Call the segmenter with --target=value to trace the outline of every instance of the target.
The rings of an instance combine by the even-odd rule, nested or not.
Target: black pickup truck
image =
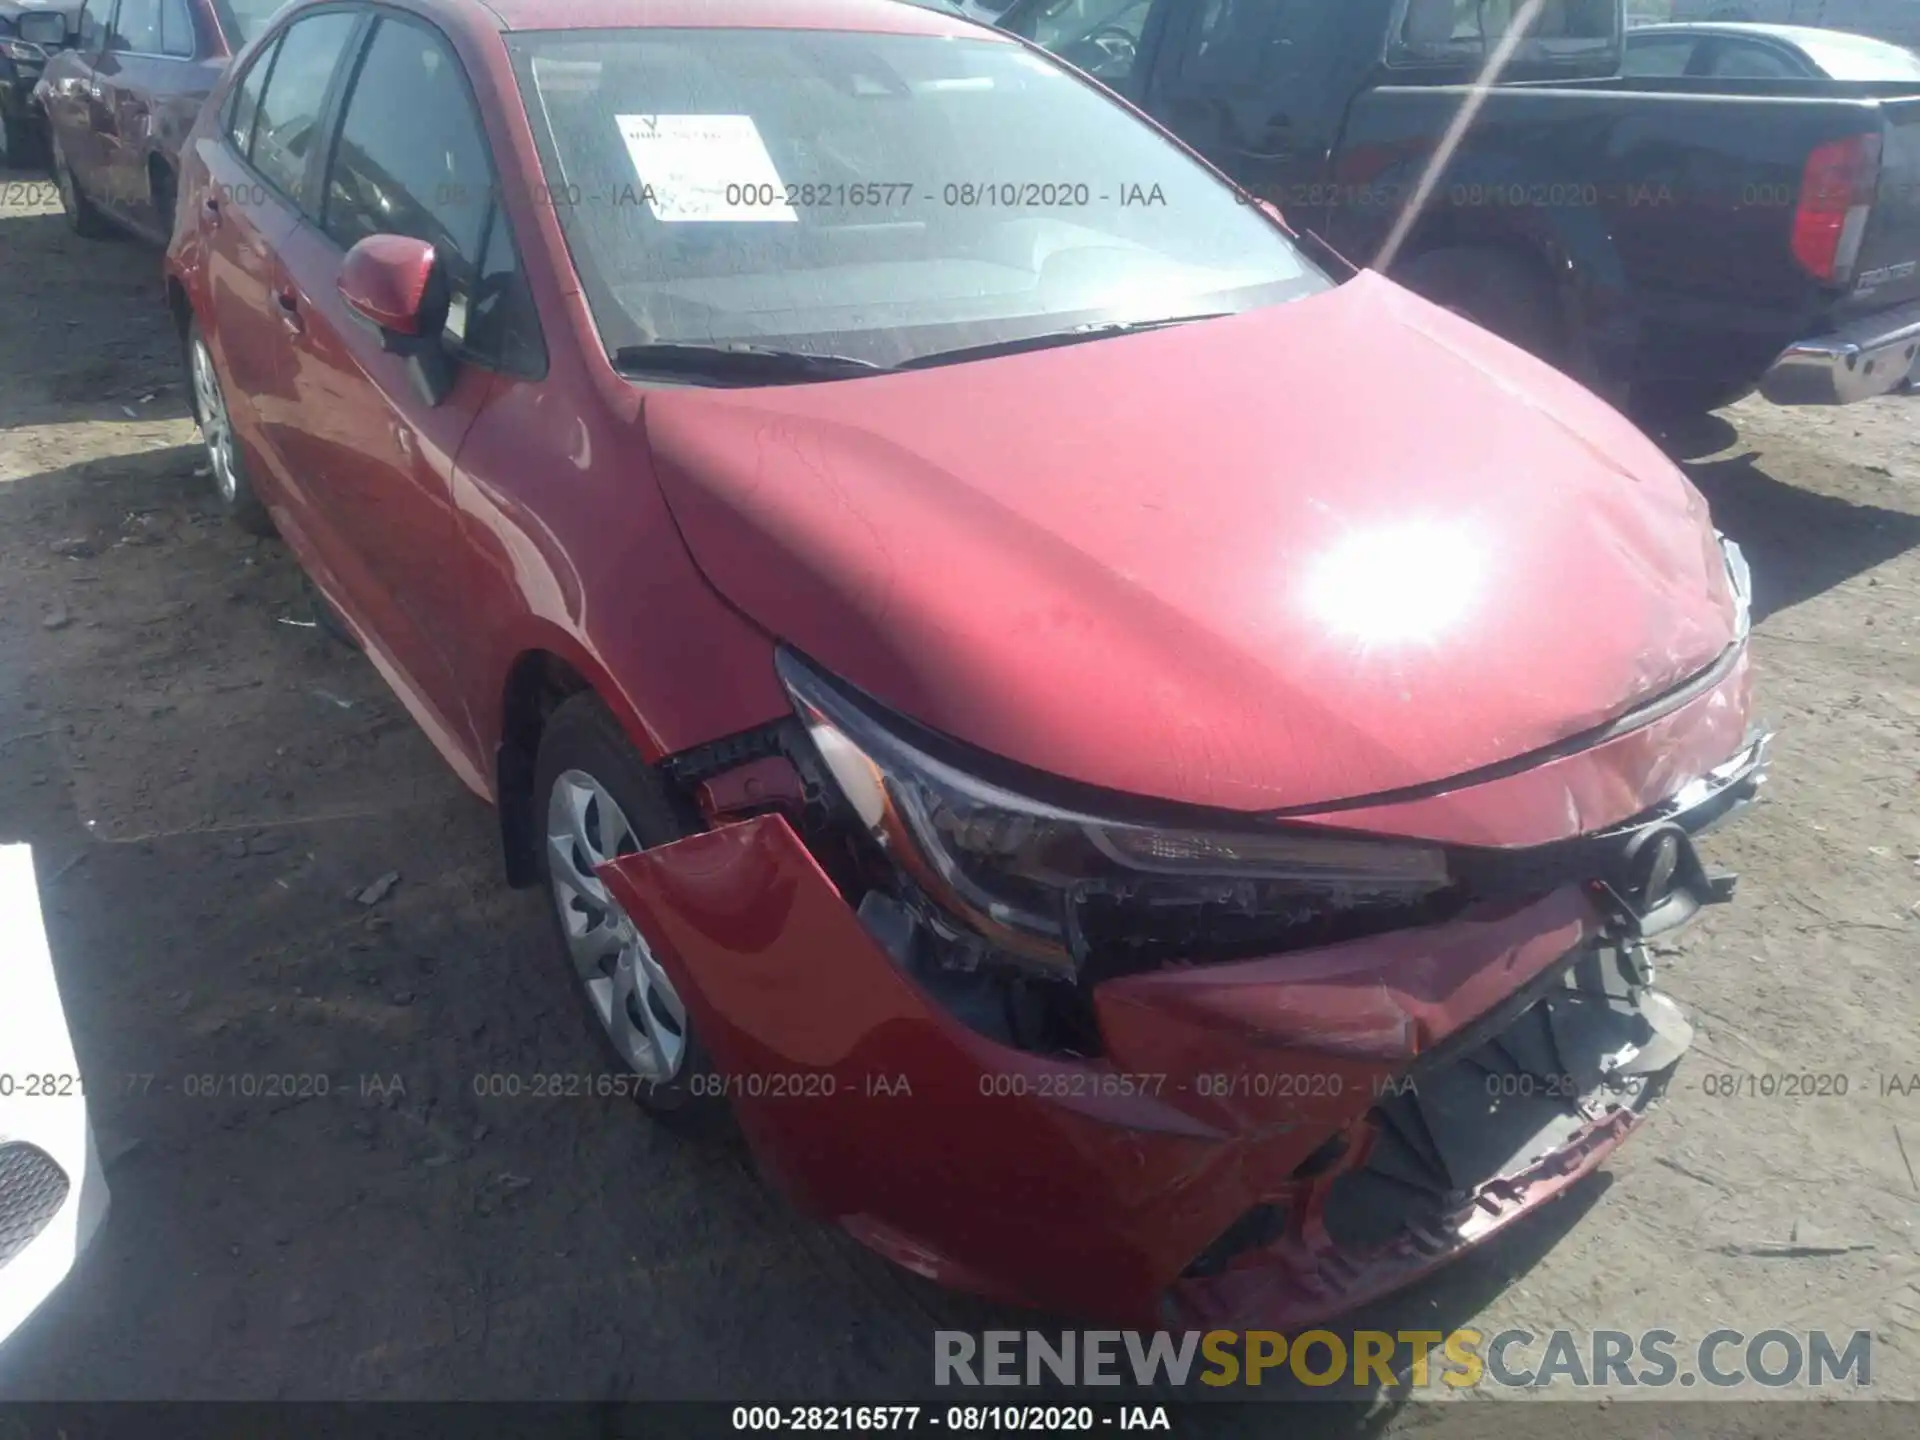
[[[1891,391],[1913,370],[1920,350],[1920,85],[1872,83],[1619,78],[1623,21],[1619,0],[1017,0],[998,22],[1107,84],[1215,163],[1252,197],[1267,200],[1357,264],[1372,265],[1545,357],[1648,420],[1700,414],[1756,389],[1781,404],[1842,404]]]

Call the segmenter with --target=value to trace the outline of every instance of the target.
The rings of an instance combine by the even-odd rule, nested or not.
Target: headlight
[[[1303,926],[1317,935],[1339,930],[1339,917],[1417,903],[1449,887],[1446,857],[1437,847],[1319,835],[1275,826],[1213,829],[1112,819],[1042,801],[962,769],[901,732],[911,727],[885,721],[791,652],[781,652],[778,669],[817,752],[842,797],[899,870],[946,914],[1008,957],[1062,976],[1074,975],[1096,951],[1142,958],[1221,947],[1278,950]]]
[[[1748,564],[1739,545],[1722,534],[1718,537],[1736,606],[1736,637],[1744,639],[1750,630],[1751,620],[1751,577]]]
[[[0,51],[13,60],[28,63],[43,63],[48,57],[47,51],[37,43],[11,38],[0,40]]]

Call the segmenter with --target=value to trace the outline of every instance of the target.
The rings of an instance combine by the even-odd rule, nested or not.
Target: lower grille
[[[4,1267],[46,1228],[63,1204],[70,1190],[69,1176],[54,1158],[30,1142],[15,1141],[0,1144],[0,1267]]]

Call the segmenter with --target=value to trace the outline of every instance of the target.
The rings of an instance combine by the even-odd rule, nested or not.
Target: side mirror
[[[345,255],[337,287],[349,311],[378,332],[384,350],[404,357],[414,389],[428,405],[439,405],[452,389],[455,363],[441,337],[450,307],[450,293],[444,268],[432,244],[416,238],[392,234],[376,234],[360,240]]]
[[[61,12],[38,11],[21,14],[16,25],[16,35],[21,40],[50,50],[64,46],[68,38],[67,17]]]

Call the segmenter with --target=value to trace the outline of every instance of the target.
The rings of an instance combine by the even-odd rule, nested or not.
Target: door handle
[[[299,333],[305,328],[297,295],[291,287],[282,287],[275,292],[275,300],[282,322],[290,332]]]

